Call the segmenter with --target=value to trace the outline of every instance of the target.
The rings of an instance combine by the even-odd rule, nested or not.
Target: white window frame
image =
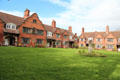
[[[102,48],[102,44],[96,44],[96,48]]]
[[[9,29],[16,30],[16,25],[12,23],[7,23],[6,25],[6,29]]]
[[[112,38],[107,38],[107,42],[114,42],[114,39]]]
[[[109,49],[113,49],[114,47],[114,45],[112,44],[107,44],[107,48]]]
[[[88,41],[92,40],[93,42],[93,37],[89,37],[88,40]]]
[[[120,42],[120,38],[118,38],[118,42]]]
[[[52,37],[52,32],[48,31],[47,34],[48,37]]]
[[[97,38],[96,40],[97,42],[101,42],[103,40],[101,38]]]

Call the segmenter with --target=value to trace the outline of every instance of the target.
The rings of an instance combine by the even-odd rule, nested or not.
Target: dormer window
[[[11,29],[16,30],[16,25],[12,23],[7,23],[6,25],[6,29]]]
[[[52,32],[49,32],[48,30],[47,35],[48,36],[52,37]]]
[[[36,19],[33,19],[33,23],[37,23]]]

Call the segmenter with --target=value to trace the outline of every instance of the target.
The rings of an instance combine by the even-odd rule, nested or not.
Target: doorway
[[[7,36],[5,39],[5,45],[8,46],[15,46],[15,37],[11,36]]]

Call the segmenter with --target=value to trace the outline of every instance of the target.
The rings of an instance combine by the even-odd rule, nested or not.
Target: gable
[[[23,24],[21,26],[27,27],[30,28],[34,28],[42,30],[45,30],[44,26],[40,20],[39,19],[38,15],[35,13],[33,14],[29,17],[25,19]],[[34,21],[35,21],[35,22],[34,23]]]
[[[38,15],[35,13],[32,14],[32,15],[25,19],[27,20],[24,21],[31,22],[32,24],[33,20],[35,20],[37,21],[37,24],[42,24],[42,21],[40,21]]]
[[[63,35],[69,35],[68,31],[64,31]]]
[[[60,30],[56,29],[55,33],[56,33],[60,34]]]
[[[103,38],[99,33],[97,36],[96,34],[96,38]]]
[[[111,34],[108,34],[106,38],[114,38],[116,37],[112,35],[114,34],[109,33]]]

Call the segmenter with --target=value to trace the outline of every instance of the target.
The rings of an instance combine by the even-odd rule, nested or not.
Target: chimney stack
[[[70,25],[68,29],[70,33],[71,31],[72,33],[72,27]]]
[[[106,29],[106,34],[110,33],[109,32],[109,26],[107,24]]]
[[[30,12],[30,10],[28,9],[27,8],[24,12],[24,18],[25,20],[28,16],[29,18]]]
[[[56,21],[54,19],[52,22],[52,27],[55,28],[56,28]]]
[[[84,33],[84,27],[82,27],[82,36]]]
[[[75,33],[75,36],[77,36],[77,33]]]

